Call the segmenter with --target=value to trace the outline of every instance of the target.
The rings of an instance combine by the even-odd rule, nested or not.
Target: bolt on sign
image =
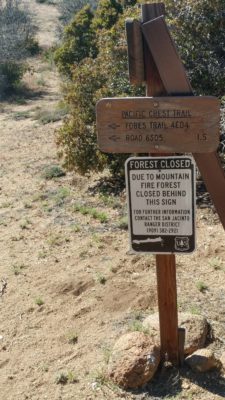
[[[166,97],[114,98],[109,98],[103,99],[98,102],[96,107],[97,119],[98,143],[101,150],[105,152],[129,153],[140,152],[138,153],[155,152],[199,152],[197,153],[211,152],[217,149],[219,142],[219,102],[217,98],[208,96],[202,97]]]
[[[190,253],[194,251],[195,247],[195,186],[196,181],[195,176],[195,164],[194,159],[190,156],[175,156],[173,157],[133,157],[128,159],[125,163],[127,195],[128,199],[130,243],[131,249],[136,252],[161,253]]]

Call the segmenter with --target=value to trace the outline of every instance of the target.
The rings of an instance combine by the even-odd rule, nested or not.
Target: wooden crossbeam
[[[225,229],[225,174],[223,169],[221,163],[219,156],[217,152],[203,154],[197,153],[193,154],[208,191],[210,195],[224,229]]]
[[[153,57],[163,84],[168,95],[174,95],[178,94],[181,95],[193,93],[185,70],[166,24],[163,15],[153,20],[147,22],[142,25],[142,30],[149,49]]]

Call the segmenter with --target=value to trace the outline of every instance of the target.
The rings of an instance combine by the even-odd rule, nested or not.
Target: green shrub
[[[46,180],[50,180],[56,178],[62,177],[66,175],[64,170],[58,165],[51,165],[47,167],[44,170],[42,175]]]
[[[169,22],[172,27],[172,33],[178,46],[179,52],[184,63],[194,90],[196,94],[207,95],[223,96],[225,89],[225,49],[224,45],[225,41],[225,27],[224,0],[169,0],[165,0],[166,7],[168,15]]]
[[[2,97],[17,87],[26,69],[24,61],[29,52],[28,50],[32,43],[33,48],[35,42],[33,38],[35,33],[36,29],[32,21],[32,18],[28,8],[22,1],[16,0],[7,0],[3,1],[0,1],[0,97]]]
[[[194,91],[198,95],[213,95],[222,98],[221,106],[222,108],[221,118],[220,145],[218,150],[221,154],[225,152],[225,105],[223,98],[225,91],[225,30],[225,25],[224,0],[191,0],[187,1],[183,0],[165,0],[169,22],[172,27],[171,31],[177,44],[179,52],[184,63]]]
[[[121,217],[117,225],[119,229],[124,230],[128,230],[128,217],[126,216],[122,217]]]
[[[26,65],[8,61],[6,62],[0,63],[0,98],[12,92],[18,85],[19,84],[26,69]]]
[[[57,0],[57,5],[59,12],[59,23],[57,27],[57,31],[59,39],[60,38],[62,38],[63,34],[63,30],[65,26],[69,24],[74,17],[84,6],[89,5],[93,8],[95,8],[97,0],[75,0],[77,1],[71,0]]]
[[[35,299],[35,304],[39,306],[40,308],[40,306],[44,305],[44,300],[40,297],[39,297]]]
[[[55,5],[57,0],[53,1],[55,0],[36,0],[36,2],[42,4]]]
[[[123,8],[121,4],[121,3],[116,0],[100,0],[98,4],[97,10],[96,10],[93,22],[93,26],[95,30],[100,29],[109,29],[113,27],[117,21],[119,16],[119,15],[123,13]]]
[[[32,56],[36,55],[40,53],[40,49],[38,41],[32,37],[29,37],[25,42],[25,48],[30,55]]]
[[[69,344],[76,344],[78,341],[78,334],[75,332],[70,332],[67,336],[67,340]]]
[[[63,158],[63,163],[66,168],[70,170],[75,170],[83,174],[88,173],[93,170],[99,171],[107,166],[114,175],[124,175],[124,162],[129,155],[123,154],[119,155],[115,154],[105,154],[100,151],[97,144],[95,107],[97,100],[103,97],[110,97],[118,95],[136,95],[144,94],[144,90],[139,88],[132,88],[129,83],[127,67],[127,55],[126,42],[124,28],[124,21],[129,12],[127,11],[119,19],[116,25],[112,28],[108,30],[102,28],[97,33],[96,38],[96,42],[98,53],[94,59],[90,57],[80,61],[76,66],[70,66],[71,78],[65,87],[65,99],[70,108],[70,117],[66,120],[64,124],[57,134],[57,143],[60,149],[59,155]]]
[[[67,373],[62,372],[58,375],[57,376],[55,380],[56,384],[61,384],[63,385],[67,383],[68,381],[68,377]]]
[[[75,203],[74,210],[75,212],[79,212],[83,215],[89,215],[93,218],[98,220],[102,223],[104,223],[108,222],[108,216],[105,212],[96,210],[95,208],[84,206],[86,205],[76,204]]]
[[[56,384],[60,384],[64,385],[68,383],[74,383],[78,382],[78,378],[76,376],[74,372],[70,371],[66,372],[62,372],[59,374],[57,376],[55,380]]]
[[[38,120],[43,125],[59,121],[63,119],[67,114],[68,110],[67,107],[59,105],[58,107],[54,108],[45,109],[41,109],[36,112],[34,116],[34,119]]]
[[[63,38],[63,42],[62,46],[58,48],[55,52],[54,60],[60,72],[65,75],[71,77],[71,68],[75,63],[79,63],[83,59],[90,56],[93,57],[96,55],[95,34],[91,26],[93,17],[93,13],[91,10],[90,6],[85,6],[77,13],[69,25],[65,28]]]
[[[201,281],[198,281],[196,284],[197,289],[202,293],[205,293],[208,289],[208,285]]]

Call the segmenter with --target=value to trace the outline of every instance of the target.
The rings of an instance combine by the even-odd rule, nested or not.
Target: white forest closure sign
[[[195,250],[195,162],[191,156],[176,156],[172,157],[134,157],[127,160],[125,165],[126,173],[126,180],[129,215],[129,223],[130,241],[131,249],[136,252],[163,253],[189,253]]]
[[[105,152],[127,153],[174,152],[186,153],[191,152],[200,153],[211,152],[217,149],[219,142],[220,104],[217,98],[208,96],[204,97],[177,97],[153,97],[119,98],[106,98],[99,101],[96,107],[97,121],[98,143],[101,150]]]

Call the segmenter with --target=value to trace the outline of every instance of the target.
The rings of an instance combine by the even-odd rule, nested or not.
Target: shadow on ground
[[[88,188],[88,192],[94,195],[99,194],[99,193],[103,195],[110,195],[117,196],[121,194],[125,187],[125,176],[121,176],[117,175],[119,176],[103,177],[95,181],[93,185]]]
[[[188,367],[184,367],[178,370],[178,369],[171,367],[166,368],[162,367],[155,376],[155,377],[149,384],[145,386],[143,390],[136,391],[132,391],[133,394],[140,395],[145,395],[141,398],[152,400],[168,399],[172,397],[176,397],[184,390],[187,394],[190,390],[190,394],[194,391],[196,394],[196,386],[205,390],[214,395],[218,395],[225,398],[225,380],[218,370],[216,370],[206,373],[195,373],[191,371]],[[192,384],[194,386],[192,389]],[[185,382],[185,385],[182,384]]]
[[[0,97],[0,101],[3,103],[21,104],[25,104],[29,100],[37,100],[41,99],[48,94],[48,92],[42,89],[40,90],[36,90],[28,88],[26,85],[23,85],[6,94],[2,95],[2,97]]]

